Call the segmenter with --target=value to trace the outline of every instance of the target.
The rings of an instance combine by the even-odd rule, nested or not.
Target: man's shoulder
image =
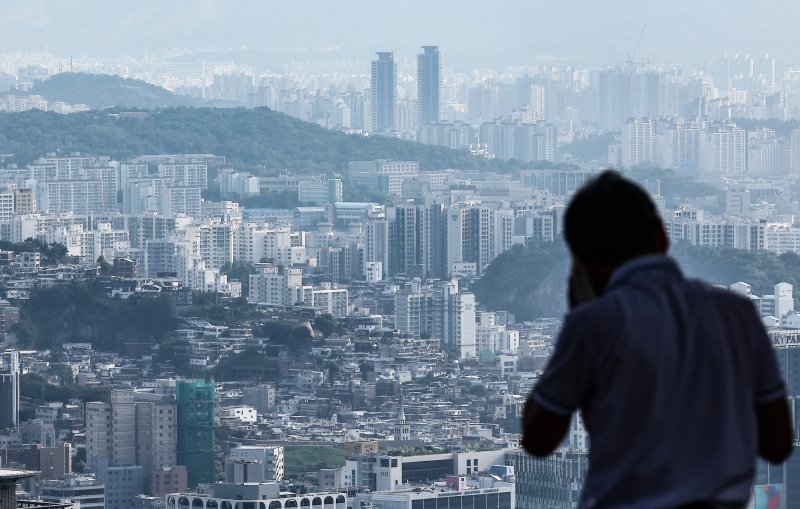
[[[655,305],[655,301],[641,299],[634,287],[619,287],[597,299],[582,305],[570,311],[567,315],[565,321],[574,323],[611,325],[616,320],[627,321],[626,315],[639,305],[645,307],[649,301]],[[750,299],[725,287],[715,286],[700,280],[689,278],[682,278],[677,292],[679,298],[685,299],[690,306],[695,307],[699,310],[711,306],[720,309],[725,309],[748,316],[756,316],[754,304]],[[667,292],[666,287],[663,291]]]
[[[594,336],[600,331],[608,331],[609,327],[615,322],[624,321],[624,313],[626,308],[620,296],[616,295],[612,292],[604,295],[596,299],[578,306],[567,313],[564,320],[564,328],[569,329],[574,333],[584,330],[591,331]]]
[[[696,279],[687,279],[686,284],[691,286],[695,292],[703,294],[703,297],[710,302],[721,306],[747,310],[748,311],[755,310],[755,307],[750,298],[735,292],[726,287],[713,285],[707,283]]]

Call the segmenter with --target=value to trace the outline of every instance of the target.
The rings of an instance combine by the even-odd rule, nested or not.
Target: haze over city
[[[632,498],[661,488],[661,474],[641,483],[636,476],[658,461],[676,479],[694,477],[698,464],[720,477],[738,453],[736,504],[703,490],[682,495],[641,507],[747,506],[756,509],[800,509],[800,454],[785,458],[799,443],[800,411],[785,417],[782,447],[751,447],[753,411],[763,409],[762,392],[748,387],[757,372],[773,403],[797,405],[800,386],[800,201],[800,3],[788,1],[439,1],[313,0],[269,1],[7,1],[0,16],[0,495],[0,509],[526,509],[587,507],[593,457],[596,428],[583,423],[596,378],[627,361],[648,383],[621,383],[642,399],[611,396],[626,443],[613,458],[635,466],[634,481],[600,484]],[[702,412],[665,411],[653,404],[649,375],[662,373],[628,360],[649,345],[680,374],[657,387],[681,386],[680,398]],[[716,429],[747,428],[723,455],[661,441],[695,439],[681,427],[690,421]],[[560,402],[536,394],[567,354],[572,367],[559,375],[584,395]],[[696,379],[724,372],[737,379],[744,417],[713,413],[730,399],[726,379],[715,378],[716,395]],[[626,302],[585,335],[573,318],[609,302]],[[686,325],[717,324],[712,343],[670,337]],[[572,208],[579,197],[602,183],[629,194]],[[644,283],[656,297],[615,300],[630,285]],[[700,346],[710,358],[662,354],[664,347]],[[576,227],[593,247],[577,254],[564,240]],[[696,303],[657,292],[686,286],[702,292]],[[733,319],[706,308],[717,299],[738,303]],[[630,345],[638,347],[608,356],[595,345]],[[759,355],[727,355],[728,348],[749,348],[757,340]],[[678,468],[671,465],[679,450],[694,456]],[[726,371],[714,363],[736,357],[742,364]],[[676,309],[691,319],[669,323]],[[633,313],[654,303],[669,309]]]
[[[635,46],[643,25],[648,25],[637,54],[641,59],[698,66],[703,60],[724,53],[773,54],[788,61],[800,60],[800,35],[795,29],[800,16],[800,6],[789,0],[770,1],[758,4],[741,0],[718,2],[613,0],[608,2],[503,0],[493,4],[471,0],[377,2],[366,0],[233,1],[229,2],[179,0],[174,2],[81,0],[77,2],[20,1],[7,4],[0,22],[0,45],[4,52],[48,50],[62,56],[143,56],[147,50],[157,55],[168,49],[221,52],[235,51],[263,71],[295,59],[369,59],[374,51],[395,50],[401,57],[411,59],[420,44],[438,44],[448,56],[447,64],[465,72],[474,68],[537,64],[550,61],[585,66],[620,65]]]

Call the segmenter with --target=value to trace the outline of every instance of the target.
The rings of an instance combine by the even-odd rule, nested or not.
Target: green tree
[[[162,297],[134,296],[127,299],[110,299],[101,285],[86,283],[74,283],[34,289],[30,294],[30,298],[21,305],[20,318],[14,329],[21,341],[36,348],[49,348],[58,346],[66,341],[82,341],[91,342],[95,348],[105,351],[120,351],[127,342],[155,342],[167,336],[177,325],[174,306],[170,300]]]
[[[305,350],[310,346],[313,339],[312,333],[306,325],[302,325],[295,327],[292,331],[292,342],[288,344],[290,351],[301,351]]]
[[[322,313],[315,316],[313,322],[313,327],[317,330],[321,332],[324,337],[328,337],[336,331],[338,327],[338,323],[335,317],[328,313]]]
[[[150,112],[139,118],[123,118],[115,110],[82,112],[71,115],[60,115],[50,112],[30,111],[0,115],[0,140],[4,153],[15,154],[6,161],[24,165],[49,152],[60,154],[77,151],[94,154],[100,146],[105,153],[120,161],[146,153],[185,153],[208,152],[226,156],[226,162],[261,176],[267,168],[279,168],[302,174],[322,173],[332,175],[346,166],[348,161],[384,158],[419,161],[423,171],[448,168],[509,173],[530,167],[518,161],[490,160],[472,155],[468,150],[456,150],[385,137],[359,137],[327,129],[268,109],[168,107]],[[102,85],[117,91],[113,96],[106,97],[104,103],[121,105],[130,98],[121,93],[137,83],[115,77],[108,77],[110,81]],[[91,77],[84,76],[85,88],[96,87]],[[161,98],[158,107],[170,103]],[[213,189],[206,196],[215,197]]]
[[[76,473],[82,474],[86,468],[86,464],[83,460],[79,460],[72,466],[72,470]]]
[[[313,339],[308,326],[285,320],[273,320],[260,323],[253,327],[253,335],[256,337],[264,337],[268,338],[271,344],[287,346],[290,351],[301,351],[307,349],[310,345]]]
[[[253,265],[244,261],[236,260],[232,262],[226,262],[220,270],[220,273],[227,274],[229,280],[239,280],[242,285],[242,295],[249,295],[249,275],[255,273]]]
[[[243,199],[240,203],[247,208],[263,208],[290,209],[298,206],[298,198],[296,192],[288,191],[274,192],[263,193]]]
[[[110,263],[106,261],[103,255],[100,255],[97,260],[97,265],[99,266],[101,274],[105,276],[106,275],[111,275],[113,271],[113,267]]]
[[[487,391],[486,390],[485,386],[478,384],[473,384],[469,387],[468,391],[470,395],[477,396],[485,396]]]
[[[99,387],[89,387],[68,383],[60,385],[49,384],[44,377],[33,374],[23,374],[20,378],[20,393],[22,397],[30,400],[46,402],[51,401],[59,401],[63,403],[67,403],[71,400],[80,400],[84,402],[91,401],[102,401],[106,402],[110,401],[110,389]]]
[[[64,262],[68,256],[68,248],[64,244],[55,242],[51,242],[47,247],[45,251],[48,262],[52,265]]]

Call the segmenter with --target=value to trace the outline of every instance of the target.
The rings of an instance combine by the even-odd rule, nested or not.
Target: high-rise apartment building
[[[658,166],[662,168],[671,168],[692,170],[697,171],[700,160],[700,148],[703,130],[701,125],[692,123],[677,123],[658,128],[657,139],[658,139],[657,156]]]
[[[389,238],[388,269],[390,275],[410,273],[419,262],[418,254],[417,205],[405,205],[404,206],[392,207],[387,211],[387,218],[389,222]]]
[[[164,468],[170,468],[176,465],[177,423],[177,412],[172,382],[158,381],[158,387],[152,389],[118,390],[112,391],[110,403],[100,402],[87,402],[85,411],[86,427],[86,449],[88,469],[102,476],[107,475],[103,471],[112,467],[139,466],[143,477],[147,479]],[[114,470],[115,474],[125,475],[124,471]]]
[[[246,224],[235,230],[234,259],[249,262],[253,264],[260,263],[264,258],[271,259],[274,263],[284,265],[291,265],[292,241],[292,234],[289,226],[267,226]]]
[[[214,223],[200,226],[200,255],[209,267],[214,268],[219,268],[228,263],[233,261],[234,257],[234,232],[235,228],[230,224],[220,223]]]
[[[203,163],[168,163],[158,165],[158,176],[168,179],[173,186],[186,187],[198,187],[205,190],[208,186],[208,173],[207,164]]]
[[[459,358],[476,357],[476,344],[475,295],[469,292],[460,292],[457,281],[440,282],[433,286],[422,286],[419,280],[415,279],[402,291],[395,295],[395,323],[398,330],[418,337],[427,336],[441,339],[443,344],[450,348]]]
[[[249,276],[249,290],[248,301],[252,303],[280,306],[290,306],[303,300],[302,269],[296,268],[284,268],[280,271],[278,267],[266,264],[257,266],[256,272]]]
[[[112,423],[111,416],[112,412],[110,403],[102,402],[87,402],[85,409],[86,435],[86,461],[88,471],[94,471],[100,458],[111,458],[112,454]]]
[[[418,125],[421,126],[442,120],[442,103],[441,99],[442,73],[441,59],[438,46],[422,46],[423,52],[417,55],[417,89]]]
[[[36,184],[35,193],[36,202],[43,213],[62,214],[71,213],[81,215],[87,215],[103,212],[102,203],[102,183],[97,180],[60,180],[56,181],[41,181]]]
[[[396,131],[397,85],[397,69],[392,52],[377,52],[377,59],[372,61],[371,70],[371,106],[372,120],[371,125],[373,133],[392,133]]]
[[[767,175],[773,175],[779,172],[779,169],[784,170],[779,173],[787,173],[791,166],[791,161],[783,168],[780,160],[781,146],[774,130],[765,127],[761,127],[747,133],[747,173],[754,176]]]
[[[166,178],[136,178],[128,180],[123,188],[123,204],[122,209],[124,213],[131,214],[142,214],[152,211],[157,211],[163,214],[171,214],[172,208],[170,200],[172,196],[168,189],[170,185],[170,180]]]
[[[600,71],[593,72],[590,77],[591,85],[589,89],[595,102],[592,106],[597,109],[597,121],[600,128],[616,131],[620,130],[624,122],[633,115],[632,103],[638,103],[638,98],[635,98],[635,94],[631,94],[631,76],[629,72],[618,69],[607,69]]]
[[[467,265],[470,271],[480,275],[494,258],[505,249],[498,251],[497,209],[487,206],[457,206],[447,207],[437,204],[426,206],[409,204],[386,208],[386,217],[368,221],[365,230],[365,262],[383,262],[386,275],[392,276],[404,274],[414,277],[427,278],[446,278],[451,276],[456,266],[462,271]],[[510,225],[508,231],[510,241]]]
[[[134,395],[133,391],[119,390],[114,390],[111,394],[112,451],[110,465],[136,465],[136,427]]]
[[[401,332],[415,336],[413,337],[432,336],[435,332],[435,319],[434,315],[436,307],[434,303],[434,294],[429,291],[422,291],[420,280],[415,279],[404,290],[397,293],[394,299],[395,307],[395,327]]]
[[[456,281],[442,285],[442,303],[444,307],[444,325],[442,337],[443,343],[453,349],[460,359],[477,356],[476,332],[475,295],[469,292],[460,292]]]
[[[800,428],[800,377],[800,337],[797,330],[773,329],[770,333],[778,363],[785,382],[793,424],[795,449],[798,442],[798,432]],[[755,481],[755,485],[766,485],[775,484],[782,485],[781,501],[784,507],[797,507],[800,503],[800,485],[795,481],[800,473],[800,462],[796,451],[787,461],[779,465],[773,465],[763,461],[759,461]]]
[[[10,184],[7,184],[0,189],[0,223],[7,223],[11,221],[15,213],[15,201],[16,187]]]
[[[370,218],[366,221],[364,229],[364,255],[365,273],[370,264],[380,264],[382,276],[390,274],[389,255],[390,244],[389,237],[389,220],[381,214]]]
[[[557,133],[554,125],[541,123],[537,124],[523,123],[512,121],[493,121],[481,123],[479,130],[480,144],[493,156],[500,159],[518,159],[525,162],[548,161],[554,161],[557,147]]]
[[[656,122],[651,119],[631,119],[622,126],[621,157],[621,164],[622,168],[630,169],[642,165],[654,165],[657,161],[657,149]]]
[[[418,214],[418,222],[420,261],[425,277],[435,277],[444,278],[449,274],[446,259],[446,226],[445,221],[446,217],[444,205],[434,204],[426,207],[420,207]]]
[[[5,355],[6,359],[5,364],[7,368],[4,373],[0,374],[0,429],[16,427],[19,423],[20,389],[19,378],[20,374],[19,363],[19,354],[15,349]]]
[[[153,393],[136,393],[136,463],[142,466],[146,477],[152,476],[156,472],[172,467],[177,464],[176,452],[177,434],[177,407],[173,396]]]
[[[419,126],[417,136],[417,142],[425,144],[442,146],[453,149],[458,150],[468,149],[475,144],[477,135],[474,126],[460,121],[455,122],[437,122]]]
[[[730,176],[741,175],[745,173],[746,167],[746,150],[747,138],[745,130],[733,124],[713,124],[707,128],[702,140],[701,149],[700,171],[703,173]]]
[[[181,214],[196,218],[200,217],[201,211],[201,188],[190,186],[174,186],[167,189],[169,200],[170,211],[166,213],[175,214]]]

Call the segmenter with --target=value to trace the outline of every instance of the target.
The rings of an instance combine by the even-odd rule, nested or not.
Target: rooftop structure
[[[17,507],[16,488],[16,484],[19,480],[37,476],[38,472],[18,470],[0,469],[0,509],[13,509]]]

